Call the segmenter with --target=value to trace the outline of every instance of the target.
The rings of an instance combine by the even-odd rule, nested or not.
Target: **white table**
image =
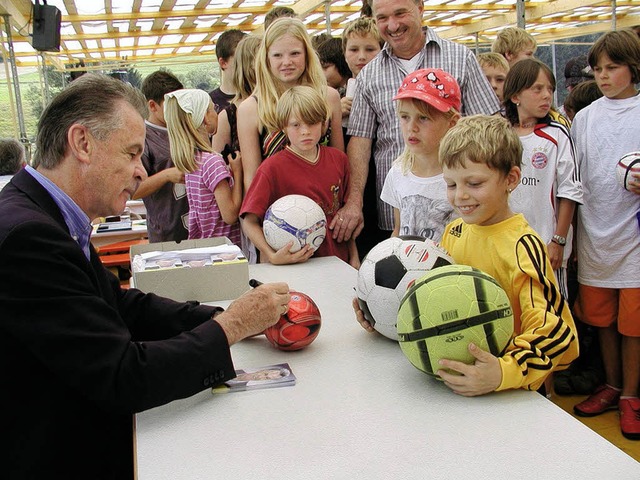
[[[275,351],[262,336],[253,338],[231,347],[236,368],[252,367],[288,361],[298,379],[296,386],[216,395],[207,391],[137,415],[137,471],[139,480],[184,479],[368,479],[412,478],[419,479],[617,479],[640,479],[640,464],[542,396],[534,392],[512,391],[471,398],[456,396],[442,384],[414,368],[402,354],[397,344],[379,335],[367,333],[356,323],[350,305],[357,272],[336,258],[324,258],[289,267],[251,266],[251,275],[263,282],[287,280],[291,288],[310,294],[321,310],[323,322],[318,339],[306,349],[296,352]]]

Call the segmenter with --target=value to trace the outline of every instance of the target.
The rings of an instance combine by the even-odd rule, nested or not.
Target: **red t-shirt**
[[[314,165],[287,148],[266,159],[259,167],[242,204],[240,215],[251,213],[263,219],[266,211],[273,202],[286,195],[293,194],[305,195],[318,203],[325,213],[328,227],[337,211],[342,207],[349,180],[349,163],[346,154],[332,147],[320,146],[318,161]],[[336,256],[348,262],[348,242],[336,243],[327,227],[327,236],[313,256]]]

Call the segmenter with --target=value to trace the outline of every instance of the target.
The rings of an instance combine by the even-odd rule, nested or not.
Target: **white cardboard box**
[[[133,286],[145,292],[150,292],[179,301],[191,301],[208,302],[220,300],[229,300],[237,298],[250,288],[248,284],[249,278],[247,259],[219,263],[195,268],[172,268],[137,272],[133,272]],[[206,239],[190,240],[184,240],[179,243],[173,242],[163,242],[131,246],[130,255],[132,263],[135,255],[156,251],[176,251],[194,248],[217,246],[232,243],[226,236]]]

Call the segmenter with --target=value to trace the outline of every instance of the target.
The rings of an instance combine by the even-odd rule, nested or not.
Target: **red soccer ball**
[[[321,326],[321,317],[319,309],[313,300],[307,295],[300,292],[292,291],[288,312],[280,317],[277,323],[265,330],[265,334],[270,343],[279,350],[290,351],[302,349],[314,341],[318,334]]]

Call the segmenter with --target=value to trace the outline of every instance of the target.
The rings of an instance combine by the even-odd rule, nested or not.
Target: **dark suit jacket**
[[[3,438],[0,450],[0,469],[2,478],[124,479],[133,477],[133,413],[189,396],[235,376],[225,333],[216,321],[209,321],[215,308],[175,302],[133,289],[122,291],[116,278],[102,266],[92,247],[90,262],[71,237],[59,209],[47,191],[25,170],[16,175],[0,194],[0,434]]]

